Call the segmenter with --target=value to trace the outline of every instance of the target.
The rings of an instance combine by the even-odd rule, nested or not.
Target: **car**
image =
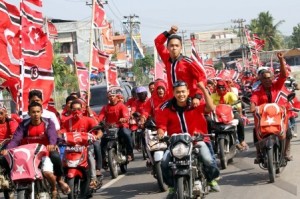
[[[108,104],[107,93],[107,86],[102,84],[103,85],[99,85],[93,86],[90,88],[91,97],[90,102],[90,106],[92,110],[99,114],[103,106],[107,105]],[[121,89],[122,87],[122,92],[124,99],[124,100],[126,103],[128,99],[131,98],[131,91],[132,87],[130,83],[126,82],[121,82],[120,85]]]

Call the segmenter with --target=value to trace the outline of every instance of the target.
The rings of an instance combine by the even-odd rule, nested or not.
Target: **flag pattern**
[[[75,63],[76,67],[78,82],[80,91],[86,91],[88,90],[89,78],[89,73],[87,68],[83,62],[76,61]]]

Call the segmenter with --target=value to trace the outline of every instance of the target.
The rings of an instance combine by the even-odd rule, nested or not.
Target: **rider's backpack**
[[[218,123],[228,124],[229,123],[234,119],[233,110],[231,105],[223,104],[219,104],[218,106],[217,104],[215,111],[214,110],[211,114],[212,120]]]
[[[281,106],[276,103],[268,103],[256,107],[254,117],[256,133],[259,141],[260,140],[262,139],[266,136],[270,134],[274,134],[279,135],[279,139],[284,139],[286,135],[287,125],[288,118],[287,115],[285,107]]]

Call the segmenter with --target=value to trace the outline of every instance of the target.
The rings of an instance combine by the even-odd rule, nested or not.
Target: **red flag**
[[[166,68],[162,60],[161,61],[161,57],[158,54],[156,49],[154,49],[154,64],[155,62],[154,69],[154,77],[155,81],[157,79],[161,79],[165,81],[166,83],[167,81],[167,79]]]
[[[9,27],[11,31],[16,32],[21,28],[19,28],[20,24],[20,12],[18,8],[13,5],[9,4],[2,0],[0,0],[0,25],[1,29],[3,29]]]
[[[108,77],[107,79],[108,87],[108,91],[110,87],[115,86],[120,86],[119,81],[118,83],[118,78],[117,69],[116,65],[115,65],[111,63],[110,62],[108,69],[106,70],[107,72],[106,77]]]
[[[204,65],[207,66],[213,67],[213,62],[212,58],[205,60]]]
[[[31,3],[39,7],[42,7],[42,0],[24,0]]]
[[[89,77],[89,73],[87,68],[83,62],[80,62],[76,61],[75,64],[76,64],[77,72],[78,82],[80,91],[87,91],[88,89],[88,88],[89,80],[88,82]]]
[[[104,8],[102,2],[100,0],[96,0],[94,6],[95,7],[94,10],[94,26],[97,28],[107,27],[108,25],[108,24],[106,20],[106,16]]]
[[[257,51],[261,51],[263,48],[265,44],[265,41],[259,38],[257,34],[253,34],[253,38],[255,45],[256,52]]]
[[[18,91],[20,88],[20,83],[21,83],[19,79],[20,78],[8,78],[7,80],[2,83],[0,87],[2,87],[3,90],[4,88],[8,90],[8,91],[11,95],[12,99],[16,104],[18,100]]]
[[[43,20],[42,13],[38,11],[32,9],[24,3],[21,3],[22,13],[23,13],[22,22],[22,26],[30,27],[31,26],[41,27],[40,28],[43,26]]]
[[[94,43],[93,47],[92,64],[92,68],[95,69],[97,68],[98,73],[99,72],[103,72],[105,70],[105,66],[108,65],[109,58],[109,54],[108,56],[104,51],[99,50],[95,45]]]
[[[221,70],[217,75],[216,77],[219,79],[222,79],[226,81],[228,80],[232,80],[236,81],[238,79],[239,75],[240,74],[236,71],[234,70]]]
[[[34,26],[30,26],[28,29],[28,32],[26,32],[22,31],[22,54],[29,57],[41,57],[46,51],[46,46],[48,43],[48,38],[47,36],[41,29]],[[27,60],[26,60],[27,62],[29,61]]]
[[[215,68],[208,66],[204,66],[206,73],[208,79],[211,79],[215,77],[216,75],[216,73]]]
[[[112,37],[113,35],[113,33],[110,22],[109,25],[109,26],[102,29],[102,34],[103,48],[105,52],[109,54],[113,54],[115,51],[115,49]]]
[[[50,21],[48,21],[47,25],[48,23],[49,38],[56,39],[58,38],[58,33],[56,28],[54,24]]]
[[[26,111],[28,107],[28,95],[31,90],[39,90],[42,92],[43,96],[43,107],[47,107],[49,99],[51,98],[51,95],[53,91],[54,85],[54,77],[52,68],[48,69],[44,69],[40,67],[33,65],[25,63],[24,66],[24,86],[22,90],[23,96],[23,102],[24,106],[22,111]]]

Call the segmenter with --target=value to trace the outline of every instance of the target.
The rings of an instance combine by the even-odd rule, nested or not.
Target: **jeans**
[[[51,160],[51,161],[53,164],[54,175],[59,177],[63,176],[64,172],[63,170],[62,163],[60,156],[61,155],[57,152],[59,151],[51,151],[49,155],[49,157]]]
[[[88,148],[88,160],[90,167],[91,173],[91,177],[92,179],[96,179],[96,170],[101,170],[102,166],[102,157],[101,153],[100,140],[95,140],[97,141],[94,141],[93,145],[89,145]]]
[[[89,167],[90,169],[91,179],[96,179],[96,167],[94,155],[94,145],[91,145],[91,143],[88,147],[88,163],[90,167]]]
[[[212,182],[211,181],[219,176],[219,170],[216,163],[214,156],[212,156],[213,150],[211,145],[209,142],[208,144],[202,141],[196,144],[201,145],[199,156],[198,158],[203,162],[204,166],[204,170],[205,178],[206,176],[208,182]],[[169,166],[169,162],[171,162],[172,158],[169,150],[168,149],[165,153],[161,162],[161,167],[164,181],[168,186],[173,187],[174,187],[173,174],[171,167]]]
[[[240,115],[238,114],[240,113],[235,112],[234,115],[234,119],[238,119],[239,122],[237,126],[237,133],[238,139],[240,143],[243,141],[244,141],[245,134],[244,131],[244,124],[242,119]]]

